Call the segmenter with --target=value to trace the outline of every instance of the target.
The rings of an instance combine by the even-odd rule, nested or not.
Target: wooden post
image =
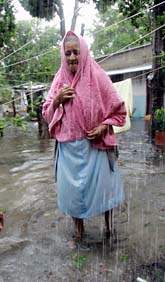
[[[155,110],[164,106],[164,86],[163,75],[161,67],[161,51],[163,51],[165,47],[165,41],[163,38],[162,31],[163,30],[159,29],[153,33],[152,46],[153,61],[152,66],[153,69],[152,76],[153,77],[150,84],[151,85],[150,90],[150,94],[151,100],[150,98],[151,105],[150,103],[151,123],[151,128],[150,135],[152,140],[156,139],[155,138],[155,132],[156,128],[155,127],[154,114]],[[162,24],[158,18],[163,15],[163,8],[161,5],[156,7],[153,10],[153,24],[152,28],[153,30],[157,28]],[[153,5],[156,5],[162,2],[161,0],[155,0]]]
[[[16,115],[15,101],[14,96],[14,91],[12,88],[11,93],[11,97],[13,112],[13,117],[17,116]]]
[[[34,107],[33,98],[32,85],[32,81],[30,81],[30,90],[31,104],[31,110],[32,114],[34,111]]]
[[[86,24],[82,23],[81,28],[81,36],[84,36],[85,25]]]

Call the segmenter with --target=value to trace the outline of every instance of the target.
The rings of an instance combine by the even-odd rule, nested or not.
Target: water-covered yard
[[[136,281],[140,278],[148,282],[165,282],[165,192],[164,188],[165,178],[165,153],[162,147],[154,147],[148,140],[146,127],[143,121],[132,121],[132,130],[118,135],[120,153],[119,160],[120,170],[123,177],[125,192],[125,201],[120,209],[115,210],[114,217],[115,235],[107,240],[104,233],[104,220],[102,216],[85,221],[86,236],[81,244],[76,245],[72,238],[73,227],[71,217],[62,214],[58,209],[56,202],[56,189],[54,183],[54,140],[39,140],[37,133],[37,125],[31,124],[29,130],[25,135],[22,130],[11,128],[6,129],[4,137],[0,138],[0,208],[5,214],[5,228],[0,234],[0,282],[59,282],[64,281],[72,282],[76,281],[83,282],[131,282]]]

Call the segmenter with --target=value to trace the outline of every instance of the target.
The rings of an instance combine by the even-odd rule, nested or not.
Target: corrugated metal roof
[[[132,67],[131,67],[120,69],[113,70],[107,71],[106,72],[107,75],[114,75],[126,73],[129,73],[141,71],[148,70],[152,69],[152,65],[150,64],[145,65]]]
[[[131,48],[125,49],[127,50],[118,51],[113,53],[100,56],[95,58],[95,59],[98,63],[103,59],[110,58],[115,55],[115,56],[121,54],[131,52],[135,50],[141,49],[145,49],[147,47],[151,47],[152,50],[151,44],[149,43],[147,44]]]

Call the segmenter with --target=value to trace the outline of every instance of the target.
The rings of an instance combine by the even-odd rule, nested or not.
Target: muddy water
[[[54,144],[53,140],[44,141],[38,139],[36,125],[30,125],[28,133],[24,135],[21,130],[7,129],[3,138],[0,139],[0,207],[5,213],[5,229],[0,234],[0,282],[34,282],[89,281],[93,282],[97,281],[126,282],[137,281],[137,276],[149,281],[165,282],[164,272],[165,268],[164,262],[165,258],[165,192],[164,188],[165,174],[164,152],[162,147],[156,147],[150,144],[143,121],[133,121],[131,131],[118,135],[120,150],[119,164],[121,173],[123,177],[125,190],[125,202],[121,208],[115,210],[114,219],[115,233],[110,239],[106,239],[104,233],[104,222],[102,216],[85,221],[86,236],[82,244],[76,246],[72,240],[73,225],[70,217],[64,215],[57,209],[56,200],[56,190],[54,186],[54,175],[53,158]]]

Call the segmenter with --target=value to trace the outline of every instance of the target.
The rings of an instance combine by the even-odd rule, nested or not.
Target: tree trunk
[[[81,26],[81,36],[84,36],[85,25],[84,22]]]
[[[72,31],[75,31],[76,24],[78,15],[79,7],[79,1],[77,0],[75,0],[75,3],[73,15],[72,19],[71,28]]]
[[[164,106],[164,88],[163,73],[161,67],[161,51],[163,51],[165,46],[165,43],[163,37],[161,28],[153,34],[152,50],[153,56],[153,64],[152,62],[153,74],[152,72],[153,77],[151,81],[151,86],[150,90],[151,96],[150,102],[151,101],[150,109],[151,117],[151,138],[153,141],[155,137],[155,133],[156,127],[155,129],[154,114],[155,110]],[[153,29],[155,29],[162,25],[158,19],[158,17],[163,15],[163,10],[161,6],[162,5],[159,6],[154,8],[153,13]],[[162,2],[161,0],[154,0],[154,5],[158,4]]]
[[[38,104],[35,108],[37,115],[38,126],[39,136],[42,139],[49,139],[50,137],[50,136],[47,123],[45,121],[43,118],[42,113],[42,108],[43,102],[42,102]]]
[[[63,38],[65,34],[66,30],[65,32],[65,20],[64,16],[63,5],[61,1],[62,0],[57,0],[56,2],[57,8],[58,6],[57,13],[60,19],[60,29],[61,37]]]
[[[12,91],[11,100],[13,112],[13,117],[17,116],[16,115],[15,101],[14,96],[14,91]]]

